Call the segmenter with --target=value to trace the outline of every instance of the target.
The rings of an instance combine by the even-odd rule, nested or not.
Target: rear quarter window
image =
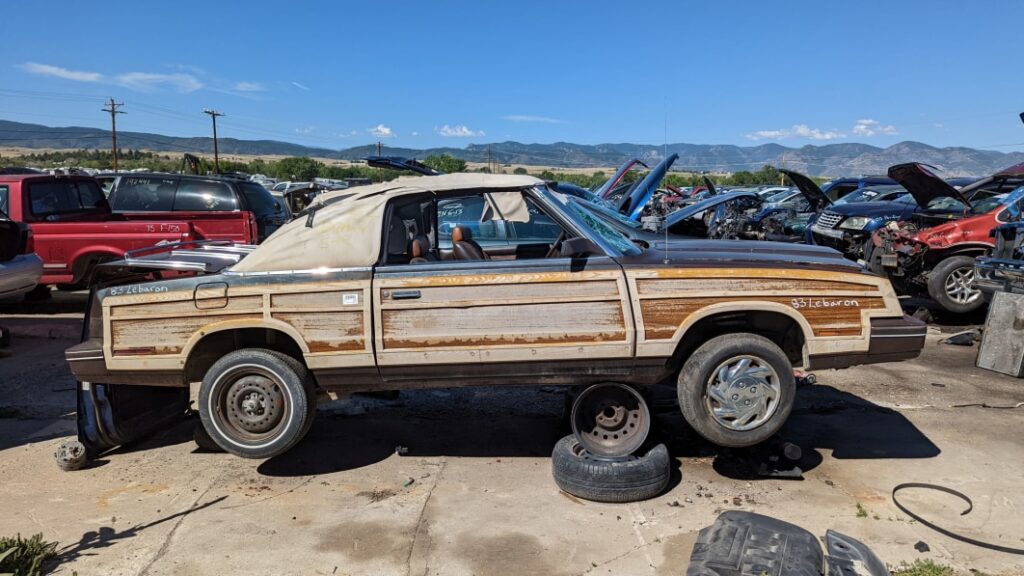
[[[103,211],[107,210],[107,202],[100,189],[94,181],[76,180],[63,180],[33,182],[29,184],[28,191],[30,213],[34,218],[39,219],[70,214]]]
[[[0,185],[0,213],[9,214],[9,186],[5,185]]]
[[[182,180],[179,185],[175,198],[173,207],[174,211],[232,211],[238,209],[238,203],[234,193],[226,183],[211,181],[196,180],[198,181]]]
[[[134,176],[122,177],[110,194],[109,199],[112,210],[121,212],[130,211],[171,211],[173,205],[177,179],[172,177]]]
[[[242,192],[251,211],[259,217],[271,216],[281,211],[276,200],[266,188],[258,184],[248,183],[242,183],[240,186]]]

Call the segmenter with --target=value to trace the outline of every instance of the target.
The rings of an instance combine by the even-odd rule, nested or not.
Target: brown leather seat
[[[408,253],[410,257],[410,263],[424,263],[437,260],[430,248],[430,241],[425,235],[419,234],[409,241]]]
[[[452,230],[453,258],[456,260],[490,260],[489,256],[484,252],[481,246],[472,239],[472,233],[469,228],[462,226],[457,226]]]

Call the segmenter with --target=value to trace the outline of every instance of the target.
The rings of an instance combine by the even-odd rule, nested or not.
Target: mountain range
[[[884,148],[858,143],[811,145],[794,148],[772,143],[754,146],[687,144],[646,145],[629,143],[586,145],[563,142],[548,144],[529,144],[508,141],[486,144],[471,144],[463,148],[450,147],[418,149],[383,146],[383,154],[422,158],[429,155],[446,154],[472,162],[486,162],[488,158],[499,163],[570,168],[598,168],[616,166],[631,158],[639,158],[650,164],[659,161],[666,154],[678,153],[680,157],[673,170],[720,173],[759,169],[765,164],[793,169],[814,176],[834,176],[884,173],[888,166],[909,161],[923,162],[941,170],[944,176],[983,176],[1024,161],[1024,152],[1002,152],[961,147],[935,147],[915,141],[905,141]],[[104,149],[109,145],[110,131],[84,127],[54,127],[0,120],[0,146],[11,147],[57,149]],[[337,150],[272,140],[244,140],[224,137],[217,139],[221,154],[303,156],[347,160],[355,160],[377,153],[375,144]],[[167,153],[213,153],[213,140],[208,137],[177,137],[151,133],[118,131],[118,147],[143,149]]]

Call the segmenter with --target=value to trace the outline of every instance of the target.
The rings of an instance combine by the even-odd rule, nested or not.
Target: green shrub
[[[56,556],[56,550],[57,544],[43,541],[42,534],[37,534],[28,539],[23,539],[20,534],[13,538],[0,538],[0,576],[38,576],[42,574],[43,566]]]
[[[955,573],[951,567],[937,564],[931,560],[915,560],[912,565],[904,565],[897,568],[893,573],[894,576],[954,576]]]

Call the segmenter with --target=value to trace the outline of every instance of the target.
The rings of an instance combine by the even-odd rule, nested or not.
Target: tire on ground
[[[779,431],[785,423],[792,409],[796,389],[792,365],[783,351],[768,338],[748,333],[734,333],[718,336],[707,341],[690,355],[679,374],[677,382],[677,392],[682,413],[688,424],[705,439],[719,446],[728,447],[747,447],[761,443]],[[750,430],[735,430],[727,428],[716,420],[706,400],[711,379],[719,365],[731,358],[742,355],[754,356],[766,362],[774,369],[779,381],[779,396],[775,410],[767,420]]]
[[[585,451],[573,434],[560,439],[552,452],[552,468],[554,479],[559,488],[569,494],[592,501],[622,503],[650,499],[662,493],[668,485],[671,472],[669,454],[664,444],[658,444],[642,456],[632,455],[624,459],[608,460],[595,458]]]
[[[228,452],[246,458],[268,458],[282,454],[299,442],[309,429],[315,404],[312,381],[304,367],[298,362],[280,353],[268,350],[251,348],[238,350],[227,354],[214,363],[205,375],[199,392],[198,405],[203,426],[215,443]],[[250,375],[260,375],[270,379],[280,391],[283,409],[280,422],[271,430],[257,437],[250,437],[227,422],[220,400],[232,383]]]
[[[954,271],[966,268],[974,271],[975,258],[971,256],[961,255],[949,257],[939,262],[929,274],[927,287],[930,297],[945,310],[952,313],[961,314],[970,313],[984,306],[985,301],[980,292],[972,302],[961,303],[954,300],[947,294],[945,286],[947,280]]]

